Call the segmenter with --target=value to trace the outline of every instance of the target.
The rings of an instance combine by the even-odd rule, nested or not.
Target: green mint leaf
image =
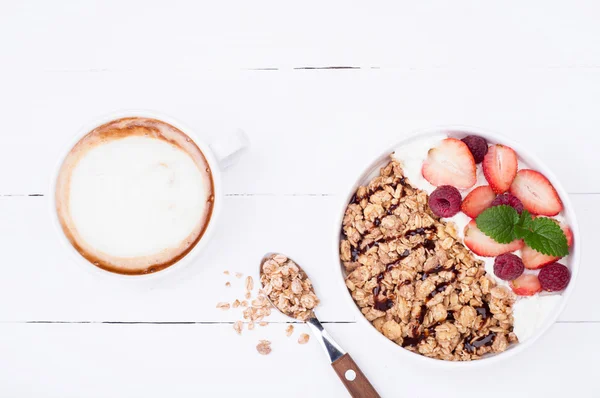
[[[532,227],[533,219],[531,215],[527,210],[523,210],[520,216],[518,224],[517,224],[525,229],[530,230]]]
[[[520,225],[516,225],[514,228],[514,233],[516,238],[519,239],[524,239],[532,233],[530,230],[531,229],[524,228],[524,227]]]
[[[531,233],[531,231],[533,220],[531,214],[527,210],[523,210],[519,218],[519,220],[514,229],[515,237],[519,239],[524,239],[527,235]]]
[[[500,205],[489,208],[483,211],[476,219],[477,226],[483,233],[496,241],[496,242],[505,244],[512,242],[515,238],[514,226],[519,222],[519,214],[512,207],[505,205]]]
[[[552,256],[561,257],[568,254],[568,246],[566,236],[556,221],[545,217],[538,217],[532,221],[531,233],[525,236],[524,237],[525,243],[530,247],[543,254]]]

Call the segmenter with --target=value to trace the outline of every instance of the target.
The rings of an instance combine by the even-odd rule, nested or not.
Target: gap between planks
[[[327,193],[284,193],[280,194],[274,193],[227,193],[223,195],[226,197],[335,197],[340,196],[339,194]],[[34,193],[30,194],[0,194],[0,197],[44,197],[47,195],[40,193]],[[571,195],[583,196],[586,195],[600,195],[600,192],[569,192],[566,194]]]
[[[142,325],[233,325],[237,321],[55,321],[39,320],[41,321],[1,322],[3,324],[109,324]],[[306,322],[294,321],[265,321],[270,324],[303,324]],[[321,321],[322,324],[356,324],[356,321]],[[243,324],[248,324],[249,322],[244,321]]]
[[[55,321],[45,320],[33,321],[6,321],[0,322],[0,324],[114,324],[118,325],[122,324],[127,325],[232,325],[237,321]],[[557,321],[556,324],[600,324],[600,321]],[[358,323],[358,321],[321,321],[322,324],[349,324],[353,325]],[[302,324],[305,322],[295,321],[273,321],[275,322],[266,321],[270,324]],[[250,322],[242,322],[246,324]]]

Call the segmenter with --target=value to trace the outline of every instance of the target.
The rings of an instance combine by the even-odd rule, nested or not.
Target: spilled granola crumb
[[[290,323],[286,329],[286,334],[288,337],[292,335],[294,330],[294,326],[291,324]]]
[[[299,345],[300,344],[305,344],[309,342],[310,336],[308,334],[304,333],[302,334],[301,334],[298,340]]]
[[[234,329],[238,335],[241,335],[242,333],[243,325],[242,321],[236,321],[233,326]]]
[[[271,348],[271,342],[268,340],[260,340],[258,346],[257,344],[256,348],[259,354],[263,355],[267,355],[271,353],[272,349]]]
[[[247,276],[245,283],[246,290],[247,292],[251,292],[252,291],[254,286],[253,279],[251,276]]]
[[[253,276],[246,276],[244,286],[244,299],[236,299],[231,303],[223,302],[217,303],[217,308],[225,310],[231,308],[241,308],[241,315],[243,319],[235,322],[232,327],[238,335],[242,334],[245,322],[248,331],[254,330],[257,326],[265,327],[270,324],[264,319],[272,314],[272,305],[267,296],[267,292],[277,290],[271,285],[255,289]],[[276,293],[280,298],[287,293],[291,294],[289,306],[292,310],[300,313],[299,317],[312,314],[312,310],[319,302],[315,295],[311,283],[295,264],[283,256],[275,256],[271,260],[284,262],[279,265],[279,270],[271,276],[276,278],[279,271],[281,276],[289,277],[289,281],[281,280],[281,290]],[[271,342],[267,340],[260,340],[256,348],[260,354],[267,355],[272,351]],[[286,329],[286,335],[291,336],[295,327],[290,323]],[[308,335],[303,334],[298,341],[301,345],[308,342]],[[243,273],[235,273],[236,278],[242,278]],[[230,287],[232,283],[228,282],[224,285]],[[223,273],[229,274],[229,270]],[[275,279],[275,284],[279,283]]]

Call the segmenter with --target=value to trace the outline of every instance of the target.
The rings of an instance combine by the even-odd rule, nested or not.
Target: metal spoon
[[[350,356],[338,345],[327,331],[323,327],[312,311],[306,322],[309,326],[314,336],[319,342],[327,354],[336,373],[352,397],[359,398],[380,398],[380,396]],[[261,261],[259,273],[262,288],[263,264],[278,253],[267,253]],[[285,315],[291,318],[298,320],[288,313],[282,311],[273,303],[268,295],[266,295],[272,306]],[[305,274],[303,269],[294,261],[300,270],[300,272]],[[282,255],[292,261],[288,256]]]

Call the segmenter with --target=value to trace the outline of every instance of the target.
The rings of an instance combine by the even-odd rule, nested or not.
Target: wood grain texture
[[[380,396],[361,370],[348,353],[344,355],[331,364],[340,379],[350,394],[354,398],[380,398]]]
[[[243,283],[234,278],[226,289],[223,269],[252,275],[265,251],[282,251],[296,258],[309,273],[323,302],[319,314],[327,327],[341,345],[348,349],[378,392],[384,397],[529,397],[600,396],[595,370],[600,367],[600,311],[594,303],[600,273],[594,249],[600,217],[600,182],[597,159],[600,119],[600,3],[594,0],[556,1],[401,1],[367,2],[310,0],[296,4],[272,0],[224,0],[219,2],[116,0],[89,2],[53,1],[3,2],[0,14],[0,139],[0,232],[2,263],[0,282],[0,397],[142,397],[256,396],[265,397],[348,396],[317,344],[300,345],[285,335],[286,319],[274,313],[271,324],[237,336],[231,326],[242,314],[215,309],[216,302],[242,297]],[[571,196],[582,231],[582,263],[577,287],[558,323],[530,349],[507,361],[459,372],[428,365],[407,356],[356,317],[338,276],[331,236],[348,187],[374,157],[415,130],[449,124],[478,126],[504,134],[531,149],[553,170]],[[239,164],[224,174],[225,207],[214,239],[196,263],[155,283],[123,283],[90,273],[76,266],[54,235],[48,211],[50,176],[62,152],[80,127],[107,113],[130,108],[158,110],[181,120],[207,141],[240,126],[249,134],[253,146]],[[265,357],[255,351],[259,338],[272,340],[273,353]]]
[[[0,353],[0,395],[4,397],[127,398],[136,397],[288,397],[292,398],[319,397],[343,398],[350,396],[335,374],[326,355],[314,338],[302,346],[296,342],[299,333],[309,333],[307,325],[296,325],[294,335],[289,338],[285,335],[286,324],[274,324],[237,335],[230,324],[166,325],[80,324],[0,324]],[[376,337],[365,324],[327,324],[327,329],[341,346],[348,348],[355,360],[382,397],[448,397],[481,398],[483,390],[489,398],[518,397],[600,397],[600,385],[594,381],[600,361],[596,353],[600,352],[600,324],[557,324],[537,343],[517,357],[498,363],[465,370],[433,366],[401,354],[393,343]],[[272,353],[266,356],[259,355],[255,347],[260,339],[272,340]],[[586,344],[586,354],[567,343],[576,337]],[[557,382],[544,383],[539,380],[552,380]]]
[[[335,0],[326,2],[311,0],[291,5],[275,0],[196,2],[179,0],[174,2],[131,0],[120,2],[114,1],[79,3],[66,1],[59,6],[46,2],[6,2],[0,15],[0,36],[4,58],[11,61],[0,64],[0,69],[14,71],[27,70],[92,71],[115,70],[193,70],[254,68],[260,69],[345,66],[364,67],[390,67],[403,69],[430,69],[434,73],[445,68],[489,68],[499,71],[498,78],[510,68],[567,68],[600,66],[600,50],[596,18],[600,7],[594,0],[556,1],[533,0],[524,5],[518,0],[486,2],[485,7],[475,0],[413,2],[405,0],[379,2],[376,7],[366,2]]]
[[[3,273],[0,279],[0,301],[12,303],[0,312],[0,321],[11,322],[43,320],[47,321],[198,322],[229,322],[239,319],[238,311],[222,311],[215,308],[217,302],[243,299],[244,280],[222,274],[224,270],[251,275],[258,282],[258,264],[265,253],[274,251],[286,253],[299,262],[311,277],[321,301],[318,313],[321,320],[351,322],[356,320],[354,309],[339,273],[333,238],[338,229],[334,222],[343,207],[343,198],[330,196],[279,196],[226,196],[218,227],[205,252],[188,267],[156,280],[147,282],[123,281],[109,277],[103,278],[76,263],[55,235],[54,227],[50,222],[48,203],[46,197],[0,198],[0,234],[3,238]],[[575,290],[560,320],[565,321],[600,321],[600,309],[589,304],[590,292],[594,292],[600,276],[600,267],[595,267],[596,256],[593,250],[596,226],[600,224],[600,195],[574,195],[572,199],[578,216],[583,242],[575,242],[582,247],[582,265]],[[285,317],[274,313],[273,320],[285,321]],[[227,280],[233,285],[229,288],[225,287]]]
[[[415,131],[445,125],[479,126],[502,134],[533,150],[555,174],[569,193],[600,193],[600,178],[580,172],[596,168],[596,148],[600,147],[600,136],[595,132],[600,123],[600,69],[548,69],[472,70],[468,69],[399,71],[393,70],[204,71],[174,71],[28,72],[0,74],[0,108],[4,109],[1,135],[6,138],[0,149],[0,170],[20,169],[19,173],[0,173],[0,194],[48,193],[53,168],[80,128],[115,110],[145,108],[166,113],[191,126],[199,137],[208,140],[241,126],[251,139],[251,149],[237,167],[231,168],[224,177],[224,191],[231,194],[344,194],[366,165],[390,147]]]

